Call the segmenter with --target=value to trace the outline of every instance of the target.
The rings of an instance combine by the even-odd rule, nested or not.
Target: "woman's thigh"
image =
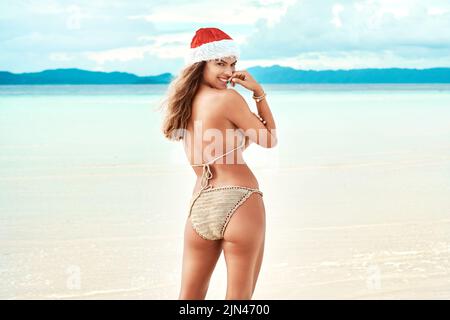
[[[261,194],[253,193],[235,212],[231,218],[225,231],[222,245],[227,266],[228,285],[227,288],[227,298],[234,299],[249,299],[252,294],[261,260],[261,252],[265,237],[265,209]]]
[[[200,237],[194,230],[189,219],[187,219],[185,227],[183,256],[182,277],[180,296],[181,299],[203,299],[206,294],[212,273],[222,250],[221,242],[220,240],[216,241],[206,240]]]

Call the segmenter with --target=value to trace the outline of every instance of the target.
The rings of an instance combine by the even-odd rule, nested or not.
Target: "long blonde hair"
[[[174,140],[178,141],[184,138],[184,130],[185,130],[192,111],[192,103],[201,83],[206,61],[199,61],[201,62],[194,63],[184,68],[176,78],[172,80],[167,90],[166,98],[161,105],[161,109],[164,109],[165,113],[163,121],[162,130],[165,137],[170,140]]]

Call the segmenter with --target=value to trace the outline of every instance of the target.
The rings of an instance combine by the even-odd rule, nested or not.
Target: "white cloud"
[[[122,0],[74,0],[68,1],[46,0],[0,1],[0,64],[4,70],[24,71],[65,66],[127,71],[144,74],[151,74],[155,72],[173,72],[181,65],[195,30],[200,27],[216,26],[231,35],[241,46],[242,55],[237,67],[259,63],[263,65],[289,65],[296,68],[329,69],[337,68],[394,66],[415,67],[449,66],[450,48],[450,9],[450,1],[444,0],[264,0],[217,2],[202,0],[197,1],[171,0],[170,5],[164,0],[134,0],[130,2]]]
[[[81,28],[81,20],[83,16],[83,15],[80,8],[76,5],[72,5],[67,8],[67,12],[69,13],[69,17],[67,18],[66,25],[69,30],[76,30]]]
[[[23,12],[29,12],[35,15],[57,15],[66,12],[66,7],[62,4],[55,0],[48,0],[46,1],[17,1],[17,5],[23,6]]]
[[[391,14],[395,17],[399,19],[400,18],[406,17],[410,14],[410,10],[415,7],[417,7],[418,3],[416,0],[394,0],[396,1],[388,0],[378,0],[376,1],[370,0],[366,3],[374,3],[377,8],[377,13],[381,16],[387,14]]]
[[[341,19],[340,14],[344,9],[344,7],[340,4],[335,4],[332,8],[333,17],[331,21],[332,24],[339,28],[342,26],[342,22]]]
[[[390,0],[365,0],[354,2],[354,7],[357,15],[354,15],[353,18],[361,18],[366,19],[366,26],[371,29],[375,29],[381,26],[387,22],[387,20],[391,18],[398,19],[404,18],[409,16],[410,12],[413,8],[417,7],[417,0],[398,0],[394,1]]]
[[[120,48],[109,50],[94,52],[88,52],[84,53],[85,57],[86,57],[90,60],[92,60],[99,64],[103,64],[106,62],[118,61],[123,62],[129,61],[137,59],[143,59],[145,54],[146,53],[151,52],[152,48],[151,44],[146,46],[134,47],[130,47]]]
[[[50,60],[54,61],[58,61],[63,62],[72,61],[73,59],[73,58],[70,54],[62,52],[55,52],[50,54]]]
[[[80,6],[72,4],[66,4],[52,0],[48,0],[44,1],[17,1],[9,13],[24,17],[29,16],[35,19],[43,18],[47,20],[53,18],[48,16],[66,16],[66,27],[70,30],[76,30],[81,28],[81,19],[89,16],[88,13],[81,10]]]
[[[427,13],[432,16],[438,15],[443,15],[449,13],[450,11],[449,9],[438,7],[430,7],[429,9],[428,7]]]
[[[150,42],[150,44],[140,46],[126,47],[93,52],[94,51],[86,52],[85,55],[88,59],[95,61],[99,64],[104,64],[105,62],[118,61],[129,61],[139,59],[143,59],[147,53],[148,54],[163,59],[171,59],[184,58],[185,55],[190,43],[192,35],[189,33],[173,33],[168,34],[145,36],[138,37],[138,42]]]
[[[330,53],[324,52],[314,52],[304,53],[294,57],[275,59],[260,59],[241,61],[238,69],[245,69],[254,66],[266,66],[279,65],[304,70],[327,70],[373,68],[421,68],[444,67],[450,67],[450,57],[449,59],[450,50],[447,51],[447,55],[443,55],[434,59],[419,56],[406,59],[402,56],[388,50],[381,52],[376,52],[358,51],[346,52],[348,51]]]
[[[192,34],[187,32],[183,32],[181,33],[168,33],[157,35],[142,36],[138,37],[138,41],[143,42],[151,42],[155,44],[157,46],[161,46],[173,44],[184,44],[190,41],[192,36]]]
[[[254,2],[244,2],[237,0],[230,0],[226,2],[200,1],[183,3],[176,6],[176,11],[172,4],[168,3],[164,3],[159,6],[153,6],[150,14],[128,16],[128,18],[133,20],[138,19],[144,19],[153,23],[199,23],[204,24],[213,23],[227,25],[253,25],[257,20],[262,19],[267,20],[269,27],[278,22],[286,12],[288,8],[298,0],[261,0],[259,4]]]
[[[248,42],[242,47],[243,59],[255,61],[283,61],[297,67],[331,68],[366,67],[386,65],[419,66],[438,64],[449,66],[448,50],[442,49],[450,49],[450,33],[444,31],[450,29],[450,15],[440,10],[441,15],[430,16],[427,9],[433,7],[450,8],[450,2],[445,6],[440,1],[398,0],[342,0],[338,3],[332,0],[324,0],[319,2],[304,0],[291,7],[279,23],[273,27],[259,23],[254,33],[248,36]],[[319,59],[310,60],[306,54],[314,53]],[[299,55],[302,59],[298,60]]]

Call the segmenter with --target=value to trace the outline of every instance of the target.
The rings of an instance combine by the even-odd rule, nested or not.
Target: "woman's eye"
[[[226,65],[223,63],[218,63],[218,65],[222,66]],[[233,64],[232,66],[231,64],[231,67],[235,67],[236,65],[237,64]]]

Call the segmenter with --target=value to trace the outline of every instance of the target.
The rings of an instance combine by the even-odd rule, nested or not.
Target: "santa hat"
[[[201,61],[205,61],[223,57],[234,56],[238,59],[240,54],[240,51],[236,43],[228,34],[217,28],[201,28],[197,30],[191,42],[190,49],[189,49],[185,58],[185,66]]]

